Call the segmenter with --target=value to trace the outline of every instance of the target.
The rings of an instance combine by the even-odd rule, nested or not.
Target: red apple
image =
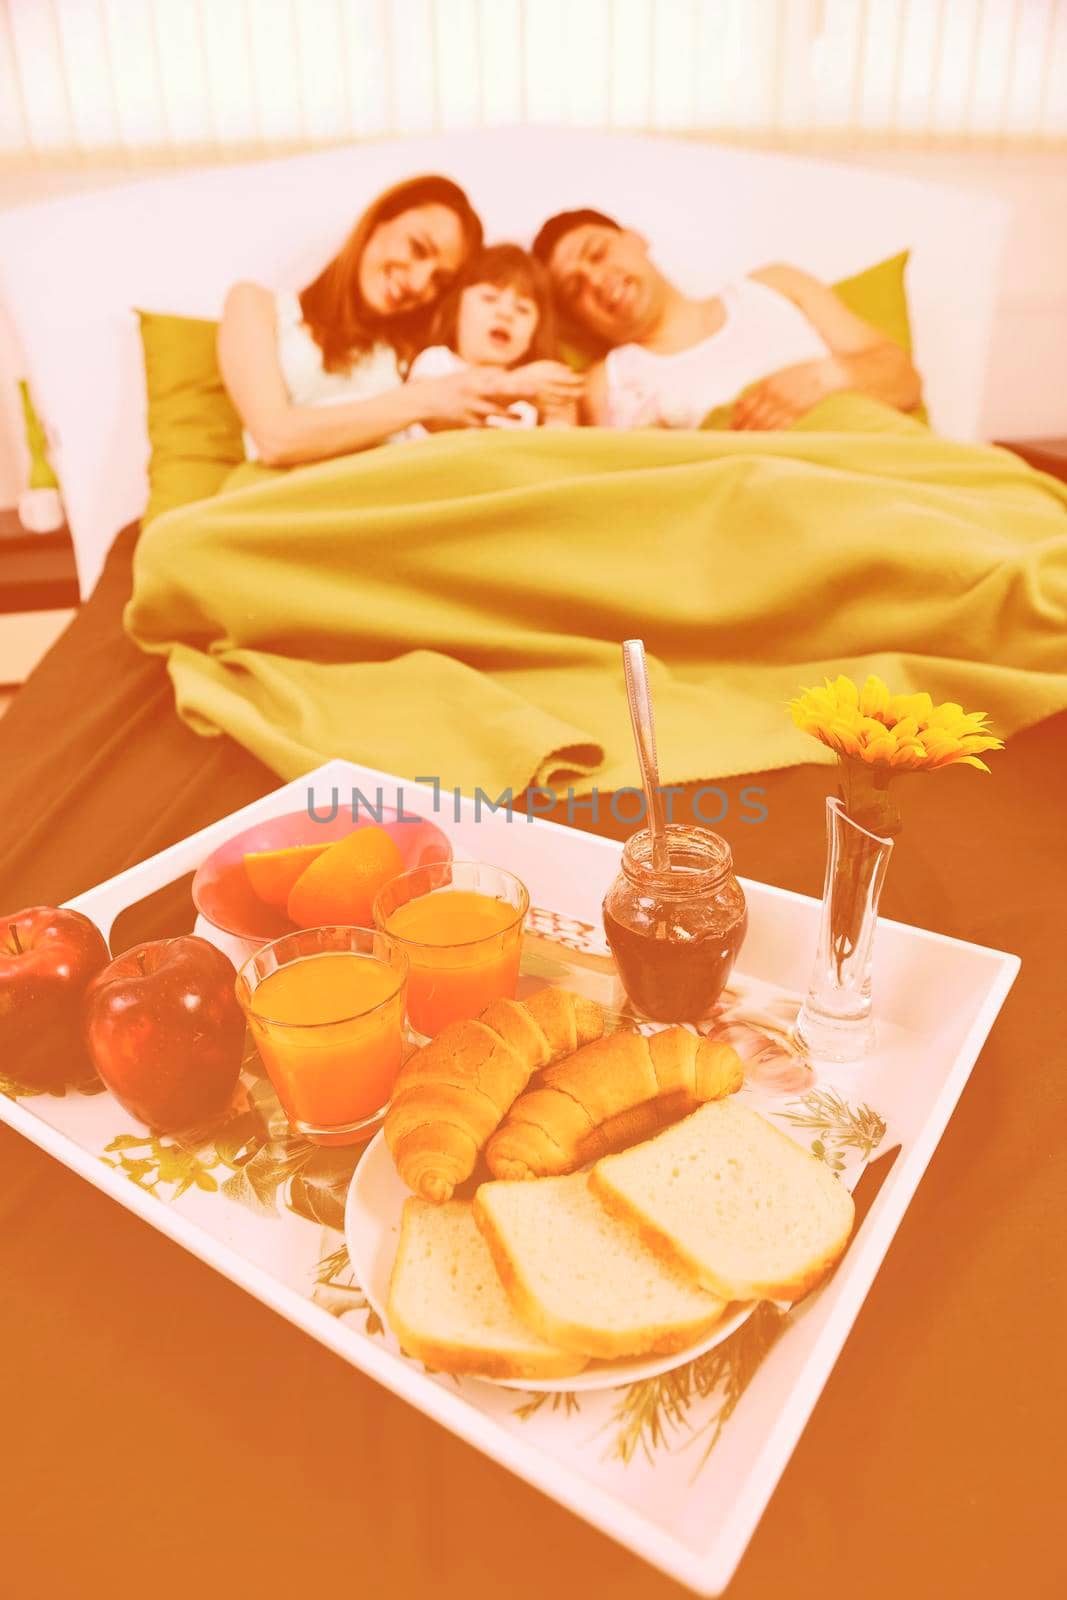
[[[88,1075],[88,1066],[82,1032],[82,998],[88,983],[107,963],[110,954],[102,935],[88,917],[74,910],[40,906],[0,918],[0,1069],[28,1087],[52,1087]]]
[[[243,1056],[245,1020],[234,994],[235,970],[228,958],[209,942],[195,935],[138,944],[112,961],[95,979],[85,994],[85,1037],[91,1058],[105,1084],[130,1113],[156,1131],[179,1131],[211,1120],[225,1110],[234,1094]]]

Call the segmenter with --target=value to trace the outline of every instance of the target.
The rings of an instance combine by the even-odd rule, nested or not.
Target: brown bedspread
[[[543,1600],[546,1594],[665,1600],[677,1587],[377,1387],[10,1131],[0,1128],[0,1413],[4,1426],[4,1594],[54,1600],[144,1589],[157,1599],[343,1592],[440,1600]],[[1066,716],[1014,738],[989,779],[954,771],[912,787],[885,902],[889,915],[1022,954],[1024,969],[730,1591],[732,1600],[823,1597],[840,1584],[867,1600],[1064,1592],[1067,1564],[1062,1537],[1063,1330],[1067,1301],[1064,1259],[1067,993],[1064,937]],[[0,722],[0,908],[67,898],[275,786],[269,771],[229,741],[201,741],[176,719],[163,666],[130,647],[118,629],[135,532],[126,530],[95,595]],[[745,874],[814,894],[820,889],[823,769],[809,767],[728,782],[728,794],[763,783],[769,815],[760,826],[724,825]],[[173,928],[177,902],[156,906],[141,933]]]

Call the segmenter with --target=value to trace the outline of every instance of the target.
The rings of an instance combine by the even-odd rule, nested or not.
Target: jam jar
[[[652,1019],[675,1022],[697,1021],[706,1016],[726,985],[747,930],[747,908],[744,894],[734,874],[730,846],[720,835],[698,826],[671,824],[666,827],[669,867],[658,871],[652,865],[652,839],[649,829],[638,830],[624,845],[620,873],[606,895],[603,907],[605,932],[626,992],[635,1009]]]

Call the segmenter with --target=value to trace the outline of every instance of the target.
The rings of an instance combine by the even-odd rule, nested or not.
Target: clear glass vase
[[[873,1050],[875,1033],[872,1012],[872,952],[879,902],[894,841],[865,829],[848,814],[841,799],[831,796],[827,801],[827,860],[816,959],[810,987],[797,1019],[796,1036],[801,1048],[811,1059],[841,1062],[860,1061]]]

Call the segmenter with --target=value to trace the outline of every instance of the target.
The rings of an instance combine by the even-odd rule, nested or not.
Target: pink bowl
[[[332,843],[363,827],[380,826],[394,839],[404,859],[404,870],[452,858],[450,840],[436,825],[405,810],[401,821],[395,808],[382,806],[382,820],[379,825],[373,816],[362,816],[353,824],[351,813],[340,810],[332,821],[316,821],[306,811],[287,814],[254,825],[223,844],[203,862],[193,878],[192,895],[197,911],[218,930],[244,939],[268,942],[297,929],[282,909],[266,904],[253,892],[243,865],[244,854],[311,844]]]

